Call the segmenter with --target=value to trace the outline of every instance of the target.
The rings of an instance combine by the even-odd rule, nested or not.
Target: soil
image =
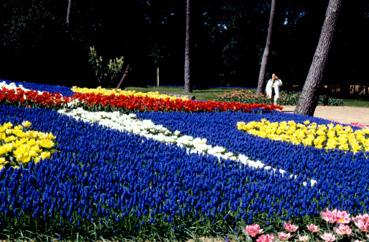
[[[314,117],[317,117],[345,124],[350,124],[357,123],[362,125],[369,126],[369,108],[358,107],[338,106],[318,106],[315,111]],[[282,112],[293,113],[295,106],[283,106]]]

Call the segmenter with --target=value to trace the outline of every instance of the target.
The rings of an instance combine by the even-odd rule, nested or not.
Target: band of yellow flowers
[[[37,131],[29,130],[27,129],[32,125],[30,121],[25,121],[20,125],[15,126],[9,122],[0,125],[0,169],[3,169],[4,167],[13,166],[14,168],[18,168],[25,165],[32,160],[37,163],[42,159],[46,159],[50,158],[52,153],[55,146],[55,136],[51,133],[45,133]]]
[[[360,151],[369,152],[369,129],[367,128],[354,131],[351,126],[342,126],[344,125],[330,123],[326,125],[322,124],[318,125],[319,124],[307,120],[302,123],[297,123],[294,121],[272,122],[262,118],[260,122],[254,121],[246,123],[242,122],[237,122],[237,128],[250,134],[264,138],[267,138],[273,140],[288,142],[296,145],[301,143],[305,146],[312,146],[316,148],[329,150],[334,149],[338,149],[355,153]]]
[[[79,93],[87,94],[89,93],[94,94],[109,95],[113,95],[113,94],[117,96],[120,95],[128,96],[141,97],[146,97],[160,99],[168,99],[173,100],[178,99],[187,100],[190,98],[184,97],[177,97],[169,95],[163,94],[158,93],[160,92],[139,92],[132,90],[109,89],[101,88],[103,87],[91,88],[82,88],[74,86],[70,89],[74,92]]]

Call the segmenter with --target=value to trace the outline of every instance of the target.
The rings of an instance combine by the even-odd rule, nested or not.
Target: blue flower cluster
[[[64,86],[53,85],[41,84],[29,82],[16,82],[8,80],[0,80],[0,82],[4,81],[7,83],[14,83],[18,85],[22,85],[24,88],[32,90],[43,91],[54,93],[60,93],[64,96],[71,96],[73,95],[73,91],[72,93],[71,88]]]
[[[136,226],[146,223],[154,224],[163,221],[174,224],[182,219],[193,221],[213,221],[218,218],[222,219],[229,214],[250,222],[256,216],[267,213],[270,217],[281,216],[285,210],[290,215],[297,215],[315,212],[320,203],[310,199],[305,199],[306,196],[316,197],[319,193],[317,188],[312,189],[301,185],[302,180],[294,180],[278,174],[274,175],[262,170],[255,170],[228,160],[219,162],[217,158],[192,154],[188,155],[184,149],[143,138],[132,134],[119,132],[98,126],[76,121],[52,110],[24,108],[0,105],[0,123],[6,122],[21,123],[24,119],[33,122],[32,129],[44,132],[51,132],[56,136],[57,150],[50,159],[36,164],[30,163],[28,167],[19,169],[7,168],[0,171],[0,223],[6,225],[21,221],[25,224],[34,220],[71,226],[80,226],[93,223],[97,224],[107,222],[119,225],[132,220],[136,221]],[[301,205],[306,209],[300,210]]]
[[[207,139],[210,144],[222,146],[233,152],[245,154],[254,160],[258,159],[275,168],[281,168],[294,174],[298,174],[306,180],[313,178],[319,183],[302,198],[302,200],[294,199],[294,205],[291,212],[295,215],[317,213],[325,207],[338,208],[356,213],[366,211],[369,206],[369,181],[367,177],[369,170],[369,160],[368,153],[359,153],[355,154],[338,150],[332,151],[327,151],[301,145],[297,146],[289,143],[275,141],[254,136],[238,130],[235,125],[240,121],[248,122],[253,121],[259,121],[263,118],[274,121],[294,120],[301,123],[307,119],[322,124],[326,124],[330,121],[305,116],[275,112],[264,114],[251,114],[234,112],[222,113],[164,113],[153,113],[147,112],[138,114],[139,118],[151,119],[154,123],[163,125],[172,130],[178,130],[185,134]],[[306,207],[304,200],[317,200],[317,204]]]

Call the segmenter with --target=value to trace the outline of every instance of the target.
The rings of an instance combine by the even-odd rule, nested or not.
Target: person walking
[[[269,98],[274,105],[277,105],[277,102],[280,96],[280,86],[282,86],[282,81],[274,72],[272,75],[272,78],[268,80],[265,91],[266,92],[266,96]],[[273,90],[274,88],[274,92],[273,94]]]

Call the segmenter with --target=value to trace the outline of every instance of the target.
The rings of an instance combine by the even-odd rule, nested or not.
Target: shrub
[[[106,63],[103,59],[102,56],[99,56],[94,46],[92,46],[91,48],[90,46],[89,58],[89,62],[94,70],[94,73],[99,85],[102,86],[102,85],[111,86],[113,81],[118,75],[122,70],[124,62],[124,60],[123,56],[114,58],[115,59],[109,59]]]
[[[271,101],[263,95],[256,94],[254,90],[234,90],[236,91],[226,92],[218,96],[217,100],[232,102],[233,101],[245,103],[270,103]],[[281,96],[278,102],[281,105],[297,105],[299,97],[299,92],[286,91],[282,91]],[[343,100],[329,97],[325,95],[320,95],[318,103],[320,105],[339,106],[343,106]]]

